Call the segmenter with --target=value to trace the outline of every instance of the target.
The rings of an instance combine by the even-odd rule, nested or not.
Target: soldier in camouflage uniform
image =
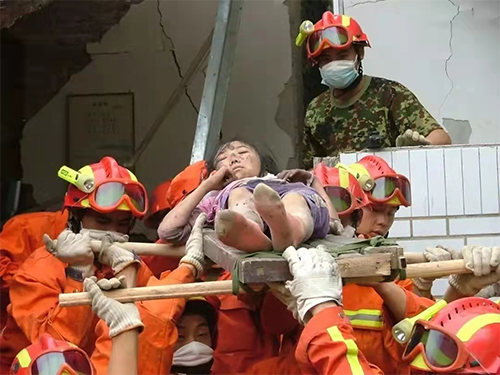
[[[315,25],[307,21],[302,24],[298,41],[299,45],[301,36],[306,42],[308,59],[319,66],[323,84],[330,86],[328,90],[312,100],[307,109],[304,127],[303,144],[303,162],[305,167],[312,167],[312,157],[335,156],[342,152],[357,151],[366,148],[378,148],[396,146],[410,146],[430,144],[450,144],[451,140],[446,132],[423,106],[412,92],[400,83],[377,77],[364,76],[361,62],[364,56],[364,48],[369,45],[368,39],[354,19],[343,15],[334,15],[330,12],[325,12],[321,20]]]

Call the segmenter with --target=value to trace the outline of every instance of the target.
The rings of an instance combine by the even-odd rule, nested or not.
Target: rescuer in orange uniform
[[[409,366],[399,361],[404,350],[392,337],[392,326],[404,318],[414,316],[434,303],[430,300],[413,294],[413,286],[411,280],[403,280],[398,282],[376,283],[364,285],[351,284],[344,287],[343,292],[344,313],[351,323],[359,348],[369,362],[380,368],[384,373],[410,374]],[[341,187],[351,186],[349,193],[363,191],[365,198],[355,199],[357,206],[349,205],[350,195],[340,190],[336,191],[330,188],[331,199],[339,207],[345,207],[339,215],[344,224],[352,223],[358,235],[368,238],[378,235],[385,236],[394,220],[394,216],[400,205],[411,205],[409,181],[403,176],[398,174],[379,157],[368,157],[362,159],[355,165],[340,167],[343,171],[326,168],[326,172],[330,171],[332,182],[339,176],[343,176]],[[278,314],[269,294],[264,301],[261,319],[266,327],[273,326],[280,327],[283,333],[289,332],[287,339],[293,343],[297,343],[297,331],[292,325],[284,326],[284,313]],[[375,188],[363,190],[355,181],[343,174],[347,171],[364,182],[370,179],[379,183],[378,187],[382,189],[383,195]],[[275,294],[293,311],[295,307],[275,290]],[[316,170],[316,175],[323,175],[320,168]],[[324,175],[319,180],[329,181]],[[330,181],[330,186],[335,185]]]
[[[140,313],[141,319],[145,326],[145,330],[141,335],[139,341],[139,355],[138,374],[169,374],[175,349],[175,345],[178,340],[178,331],[176,325],[181,317],[185,308],[186,300],[182,298],[147,301],[143,301],[136,303]],[[180,261],[179,267],[172,271],[165,271],[159,280],[152,276],[147,283],[147,286],[155,286],[188,283],[192,283],[201,276],[209,265],[206,261],[203,251],[203,226],[206,216],[200,215],[193,226],[191,234],[186,245],[186,254]],[[96,369],[97,374],[107,374],[112,348],[112,341],[113,333],[108,331],[108,326],[102,322],[98,322],[96,329],[97,339],[94,352],[91,359]]]
[[[37,249],[43,245],[43,234],[47,233],[54,238],[58,236],[66,227],[68,218],[67,212],[40,212],[17,215],[10,219],[5,225],[0,233],[0,298],[1,304],[0,317],[0,330],[4,327],[7,317],[7,307],[10,302],[9,294],[9,290],[12,279],[22,263]]]
[[[57,239],[57,243],[48,236],[44,236],[45,247],[38,248],[21,266],[12,281],[10,291],[11,303],[8,309],[8,321],[0,340],[0,348],[2,355],[0,361],[1,373],[7,373],[14,356],[23,348],[34,342],[45,332],[51,334],[55,339],[68,341],[80,347],[88,353],[92,353],[95,341],[94,332],[96,321],[89,306],[82,306],[69,309],[58,307],[58,294],[63,293],[71,293],[83,290],[83,279],[94,275],[100,278],[112,276],[126,270],[130,264],[140,265],[140,260],[130,252],[118,248],[111,242],[124,242],[136,219],[144,217],[147,207],[147,196],[144,188],[130,171],[122,167],[111,157],[105,157],[100,162],[83,167],[79,170],[80,174],[93,178],[95,184],[92,193],[85,193],[73,185],[69,186],[65,199],[64,208],[69,210],[68,229],[63,231]],[[137,274],[137,285],[145,285],[152,274],[146,266],[141,266]],[[102,244],[99,256],[95,258],[90,246],[90,239],[100,239]]]

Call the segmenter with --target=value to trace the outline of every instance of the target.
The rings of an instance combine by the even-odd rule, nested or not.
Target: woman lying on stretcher
[[[340,226],[336,212],[321,184],[309,172],[298,170],[282,172],[276,176],[276,166],[272,159],[259,153],[255,147],[240,141],[233,141],[224,144],[219,148],[212,161],[212,174],[192,193],[167,214],[158,229],[158,234],[161,239],[173,243],[182,243],[186,241],[195,218],[203,211],[208,215],[207,224],[214,224],[218,238],[227,245],[249,252],[272,250],[282,251],[291,245],[296,246],[311,238],[324,238],[332,225],[338,232]]]

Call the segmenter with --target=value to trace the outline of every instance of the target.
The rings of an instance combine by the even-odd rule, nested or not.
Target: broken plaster
[[[368,1],[363,1],[355,3],[347,7],[346,9],[348,9],[356,7],[360,5],[368,4],[373,3],[383,2],[387,0],[366,0]]]
[[[449,73],[448,69],[449,63],[452,58],[454,53],[453,50],[453,24],[460,12],[460,6],[456,4],[451,0],[446,0],[450,3],[456,8],[456,13],[450,21],[450,23],[449,51],[450,53],[446,60],[445,59],[444,69],[446,76],[450,82],[451,86],[442,103],[439,108],[439,117],[441,117],[441,113],[444,106],[449,97],[452,93],[454,89],[454,82]]]
[[[160,6],[160,0],[157,0],[157,10],[159,17],[159,25],[164,36],[170,43],[170,51],[172,55],[174,62],[176,66],[179,77],[182,79],[184,78],[177,56],[175,46],[173,40],[166,32],[165,28],[163,24],[163,15]],[[187,97],[193,108],[198,116],[199,111],[190,95],[188,91],[187,85],[184,89],[186,97]],[[163,38],[162,39],[163,47],[163,51],[165,51],[165,42]]]

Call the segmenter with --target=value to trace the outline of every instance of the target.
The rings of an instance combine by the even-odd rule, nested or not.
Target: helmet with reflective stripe
[[[386,188],[390,194],[399,186],[398,182],[401,182],[400,193],[392,196],[391,199],[383,201],[384,204],[396,206],[402,205],[407,206],[411,206],[411,188],[409,180],[404,176],[398,173],[381,157],[374,155],[368,155],[359,160],[357,163],[350,165],[350,168],[361,175],[365,175],[368,174],[374,182],[375,186],[372,192],[374,192],[377,187],[377,179],[379,179],[378,185],[382,187],[383,180],[386,185]],[[372,200],[373,194],[368,193],[368,197]],[[378,202],[374,200],[374,203],[381,203],[381,201]],[[388,179],[384,179],[385,176]]]
[[[147,217],[144,221],[144,224],[149,228],[153,229],[157,229],[155,223],[163,217],[172,207],[168,199],[168,194],[171,184],[172,180],[167,180],[158,185],[154,190],[151,196],[150,201],[150,205]]]
[[[462,371],[452,371],[456,374],[462,373],[491,374],[498,374],[500,370],[500,306],[496,303],[487,299],[476,297],[470,297],[457,300],[449,304],[440,310],[430,321],[434,325],[441,327],[447,331],[449,335],[455,335],[460,341],[464,343],[465,349],[470,355],[473,360]],[[426,371],[430,370],[423,359],[420,353],[410,364],[412,368]],[[439,345],[436,342],[436,349]]]
[[[38,340],[19,352],[13,362],[10,370],[10,374],[20,375],[43,374],[53,375],[62,374],[78,374],[93,375],[95,372],[88,356],[83,350],[72,344],[61,340],[56,340],[47,333],[43,333]]]
[[[98,212],[109,213],[109,210],[105,210],[97,204],[95,199],[90,199],[91,194],[94,198],[99,186],[109,182],[117,182],[123,185],[129,184],[134,186],[138,193],[142,201],[140,203],[141,209],[131,208],[128,202],[123,200],[113,210],[131,211],[135,217],[142,218],[147,210],[147,197],[145,188],[140,183],[135,175],[129,170],[119,165],[117,161],[111,157],[107,156],[102,158],[100,162],[84,166],[77,172],[94,179],[95,190],[90,193],[86,193],[73,184],[69,185],[67,192],[65,196],[63,208],[73,209],[76,208],[89,208]]]
[[[359,209],[366,205],[370,204],[370,202],[360,185],[359,181],[350,173],[346,169],[326,166],[324,163],[320,163],[315,167],[313,172],[320,182],[325,188],[330,187],[340,187],[346,189],[353,197],[354,209]]]
[[[314,26],[312,30],[309,30],[307,40],[307,59],[314,59],[321,54],[324,49],[331,48],[338,48],[340,49],[347,48],[352,44],[371,47],[367,36],[362,30],[359,24],[351,17],[344,15],[334,14],[329,11],[323,13],[322,18]]]

